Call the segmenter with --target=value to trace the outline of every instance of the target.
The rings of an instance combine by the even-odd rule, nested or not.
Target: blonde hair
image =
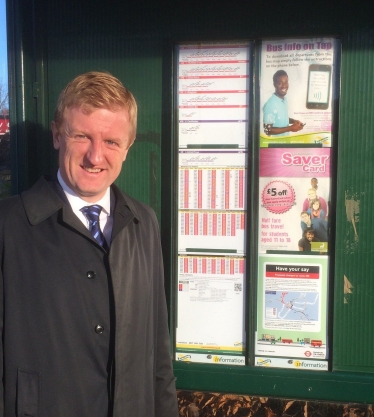
[[[134,97],[130,91],[124,87],[122,83],[117,78],[106,72],[98,72],[92,71],[78,76],[68,83],[64,90],[60,94],[54,116],[54,121],[58,130],[60,130],[65,118],[65,114],[66,110],[76,107],[80,107],[84,113],[90,114],[97,109],[106,109],[115,112],[124,109],[128,111],[130,127],[129,147],[134,141],[136,136],[137,116],[137,104]]]

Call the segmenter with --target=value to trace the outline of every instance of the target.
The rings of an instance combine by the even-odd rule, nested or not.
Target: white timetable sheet
[[[205,43],[207,44],[180,45],[178,49],[177,103],[178,117],[178,146],[179,150],[178,173],[178,271],[176,360],[220,364],[245,365],[245,272],[247,185],[248,134],[251,82],[249,69],[250,43]]]
[[[248,129],[249,90],[249,52],[248,45],[215,45],[201,46],[192,45],[180,47],[178,73],[178,99],[179,121],[179,144],[181,148],[199,144],[222,145],[228,144],[241,148],[246,148]]]
[[[179,229],[178,249],[180,253],[197,253],[201,252],[214,253],[234,253],[243,255],[245,247],[245,212],[233,212],[229,213],[225,212],[197,211],[185,211],[180,210],[178,223]]]
[[[179,157],[179,209],[234,210],[243,210],[246,208],[245,193],[246,187],[247,169],[246,165],[247,151],[230,151],[226,150],[208,151],[199,150],[195,151],[190,151],[180,150]]]
[[[221,352],[241,354],[245,347],[245,335],[242,324],[244,316],[244,259],[236,257],[179,256],[178,304],[178,310],[177,347],[186,353],[192,350],[201,351],[208,350]]]

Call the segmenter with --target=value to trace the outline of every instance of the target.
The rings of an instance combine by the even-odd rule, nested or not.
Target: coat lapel
[[[132,221],[138,223],[140,222],[139,218],[140,218],[135,207],[130,199],[125,197],[118,187],[113,184],[111,188],[112,194],[115,202],[113,214],[114,216],[114,220],[112,232],[112,242],[118,234]]]
[[[74,213],[72,210],[64,193],[57,181],[48,181],[42,176],[33,187],[21,194],[21,198],[29,221],[31,225],[35,226],[42,222],[59,211],[61,211],[61,220],[64,225],[88,238],[94,243],[98,245],[97,241],[93,238],[91,234]]]

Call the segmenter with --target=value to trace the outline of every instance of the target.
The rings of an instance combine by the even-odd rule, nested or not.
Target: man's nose
[[[102,142],[98,141],[92,140],[91,143],[86,155],[87,158],[92,165],[98,165],[102,162],[103,156]]]

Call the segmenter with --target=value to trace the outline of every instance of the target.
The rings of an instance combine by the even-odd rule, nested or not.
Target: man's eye
[[[111,145],[116,145],[116,142],[115,142],[111,140],[107,140],[106,142],[107,144],[113,146]]]

